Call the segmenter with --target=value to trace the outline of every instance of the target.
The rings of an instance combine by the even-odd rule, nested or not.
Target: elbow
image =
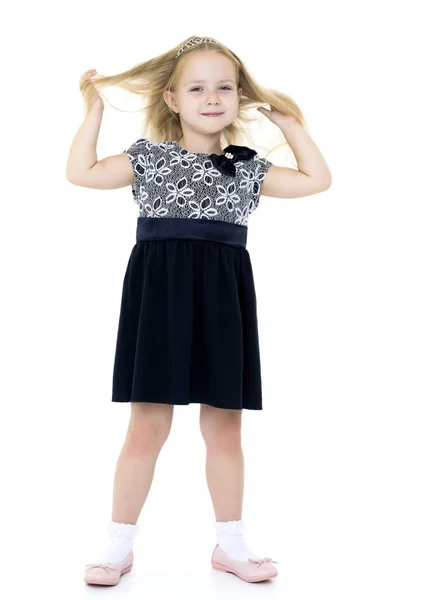
[[[75,184],[75,179],[74,179],[72,174],[70,170],[67,167],[66,172],[66,178],[69,183]]]
[[[330,188],[332,184],[332,178],[331,174],[326,177],[322,179],[321,184],[321,190],[324,191]]]
[[[66,178],[68,182],[74,185],[79,186],[83,186],[82,181],[81,183],[82,180],[77,178],[75,174],[74,176],[71,172],[66,171]]]

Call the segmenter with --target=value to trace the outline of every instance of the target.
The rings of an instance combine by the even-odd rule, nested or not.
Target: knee
[[[211,414],[211,418],[205,418],[201,415],[200,427],[202,436],[208,450],[215,450],[223,452],[233,452],[241,447],[241,415],[235,411],[229,413],[230,412]],[[225,409],[216,409],[223,411]]]
[[[203,436],[207,449],[226,453],[235,451],[241,447],[241,434],[237,427],[227,427],[221,430],[215,429],[208,431],[204,431]]]
[[[139,406],[133,409],[127,432],[126,440],[126,444],[129,449],[138,453],[143,452],[155,452],[160,450],[166,441],[170,432],[172,420],[172,407],[160,407],[154,406]]]
[[[166,441],[168,437],[168,433],[165,428],[153,427],[146,425],[138,428],[132,427],[128,430],[125,443],[129,451],[137,453],[150,453],[159,451]]]

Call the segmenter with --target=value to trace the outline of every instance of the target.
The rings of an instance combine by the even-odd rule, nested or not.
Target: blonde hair
[[[142,133],[142,137],[147,137],[153,142],[178,141],[182,135],[179,116],[171,110],[164,100],[163,91],[167,89],[174,92],[183,59],[192,52],[208,51],[221,53],[231,60],[235,68],[237,86],[242,89],[237,118],[222,130],[220,143],[222,148],[232,144],[246,144],[245,138],[250,137],[246,125],[263,117],[252,117],[246,113],[248,109],[267,104],[286,115],[292,115],[307,130],[308,126],[298,105],[291,97],[279,91],[261,86],[250,73],[240,58],[228,48],[212,38],[202,38],[191,36],[180,44],[162,54],[143,62],[120,74],[109,76],[96,76],[82,85],[82,93],[87,107],[91,94],[91,84],[100,93],[99,88],[103,86],[116,85],[133,93],[145,97],[146,105],[142,110],[146,111],[146,132]],[[283,145],[288,145],[286,141],[268,150],[270,152]]]

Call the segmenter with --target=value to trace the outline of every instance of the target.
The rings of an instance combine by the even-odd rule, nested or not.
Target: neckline
[[[172,143],[180,150],[186,153],[191,154],[198,156],[209,156],[214,153],[208,153],[192,152],[188,150],[181,146],[178,142],[174,140]],[[224,150],[220,153],[222,154],[224,151]],[[219,155],[218,155],[216,156],[221,156]]]

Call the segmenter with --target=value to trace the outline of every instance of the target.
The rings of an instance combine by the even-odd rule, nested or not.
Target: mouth
[[[201,112],[202,116],[213,117],[217,117],[225,113],[223,112],[219,112],[221,113],[216,112],[218,113],[202,113]]]

